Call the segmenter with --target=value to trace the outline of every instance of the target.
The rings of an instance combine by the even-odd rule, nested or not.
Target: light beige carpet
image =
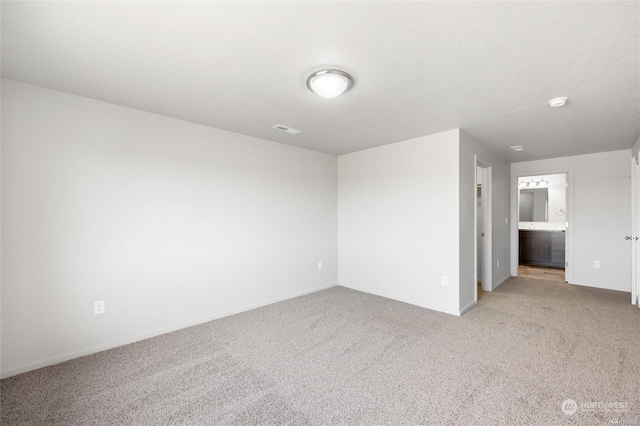
[[[508,281],[497,290],[483,295],[479,305],[460,318],[338,287],[10,378],[1,381],[1,422],[9,425],[321,424],[611,424],[611,420],[640,422],[640,310],[630,304],[629,294],[519,278]],[[562,411],[562,402],[570,399],[577,403],[564,405],[570,416]]]

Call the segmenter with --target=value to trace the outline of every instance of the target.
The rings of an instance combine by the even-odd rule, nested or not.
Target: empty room
[[[560,1],[1,1],[0,6],[1,65],[0,226],[0,423],[8,425],[80,425],[461,424],[640,424],[640,3],[636,1],[568,2]]]

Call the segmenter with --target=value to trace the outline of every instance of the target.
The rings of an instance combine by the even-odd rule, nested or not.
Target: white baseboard
[[[473,306],[477,304],[477,301],[473,301],[470,303],[462,309],[461,310],[459,315],[461,316],[462,315],[472,308]],[[509,279],[511,278],[510,274],[502,279],[494,285],[491,291],[495,290],[497,288]]]
[[[0,373],[0,378],[5,378],[37,369],[53,365],[79,357],[88,355],[143,340],[207,322],[254,309],[275,303],[313,293],[333,287],[339,284],[332,284],[298,292],[256,303],[237,309],[226,311],[221,313],[159,329],[110,342],[36,362],[5,370]]]
[[[460,316],[460,311],[451,309],[448,309],[443,307],[405,298],[400,298],[386,294],[382,292],[376,292],[341,283],[337,285],[339,285],[350,289],[377,296],[417,306],[436,311],[456,316]]]
[[[475,301],[473,301],[466,306],[460,311],[459,316],[461,316],[477,304],[477,302]]]
[[[492,291],[496,289],[501,285],[512,277],[511,275],[508,275],[496,283],[493,287]]]
[[[592,284],[574,283],[568,282],[568,284],[578,286],[585,287],[602,289],[609,290],[618,291],[627,293],[631,293],[631,289],[630,287],[627,289],[623,289],[618,287],[599,284]]]

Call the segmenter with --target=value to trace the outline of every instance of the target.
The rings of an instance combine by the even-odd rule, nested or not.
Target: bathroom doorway
[[[517,177],[518,203],[518,275],[529,278],[553,281],[566,282],[566,275],[565,270],[567,263],[566,249],[567,211],[567,173],[562,173]]]

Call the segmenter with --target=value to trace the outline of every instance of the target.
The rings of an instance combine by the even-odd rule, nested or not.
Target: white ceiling
[[[629,148],[638,140],[640,115],[639,2],[199,2],[2,2],[2,75],[8,78],[249,135],[329,153],[342,154],[459,127],[516,161]],[[308,74],[323,67],[336,67],[351,73],[356,84],[339,98],[324,99],[310,92],[305,85]],[[546,102],[557,95],[571,98],[565,108],[551,109]],[[298,135],[290,135],[271,128],[279,123],[303,131]],[[522,144],[527,151],[513,154],[507,147]]]

